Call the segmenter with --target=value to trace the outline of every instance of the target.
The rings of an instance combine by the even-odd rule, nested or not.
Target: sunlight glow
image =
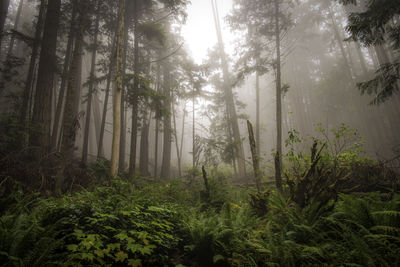
[[[185,40],[185,44],[196,63],[200,64],[207,56],[207,50],[215,46],[217,42],[216,33],[210,0],[192,0],[187,10],[188,14],[188,19],[186,25],[183,26],[182,33]],[[217,0],[221,23],[223,37],[225,45],[226,53],[231,54],[233,53],[233,44],[234,37],[230,32],[227,24],[224,19],[224,18],[229,12],[232,6],[232,0]]]

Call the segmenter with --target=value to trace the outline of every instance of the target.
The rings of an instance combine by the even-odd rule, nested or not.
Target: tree
[[[125,52],[124,49],[124,44],[125,10],[126,0],[119,0],[118,18],[117,39],[117,43],[116,47],[117,51],[116,56],[116,70],[114,86],[113,91],[113,130],[112,149],[111,162],[111,177],[116,178],[118,174],[119,156],[120,143],[121,125],[120,126],[121,118],[121,92],[123,89],[123,57]]]
[[[232,141],[235,145],[235,157],[238,163],[239,176],[242,178],[246,176],[245,159],[243,145],[241,139],[235,103],[232,91],[232,86],[230,81],[228,65],[226,58],[219,19],[219,16],[217,6],[215,0],[211,0],[215,25],[216,29],[217,37],[218,41],[219,51],[223,73],[224,86],[225,94],[225,100],[228,118],[230,125],[230,130],[232,131],[233,135],[232,134],[233,139]]]
[[[0,0],[0,56],[1,54],[1,43],[4,29],[6,17],[7,17],[9,5],[10,0]]]
[[[379,67],[374,78],[365,82],[359,83],[358,86],[362,93],[367,93],[374,96],[373,103],[378,104],[382,103],[391,97],[394,93],[398,93],[399,89],[400,74],[400,62],[398,56],[392,63],[382,50],[382,45],[386,44],[390,46],[396,53],[400,53],[400,26],[398,22],[398,17],[400,14],[400,6],[397,0],[368,1],[362,0],[341,0],[341,3],[348,4],[360,5],[362,11],[358,12],[354,12],[349,15],[348,20],[347,30],[350,34],[352,39],[356,41],[360,41],[363,45],[368,47],[373,46],[381,47],[377,51],[378,59],[381,58]]]
[[[245,74],[252,71],[262,73],[266,71],[267,58],[271,51],[274,50],[275,57],[274,61],[270,63],[275,71],[276,99],[276,152],[274,157],[275,161],[275,179],[278,190],[282,191],[282,179],[281,175],[282,169],[282,94],[281,61],[281,39],[284,32],[287,31],[290,21],[289,15],[285,9],[281,8],[283,4],[288,5],[280,0],[262,0],[252,1],[236,0],[234,4],[234,8],[229,19],[232,28],[247,33],[246,40],[246,47],[250,48],[250,55],[246,55],[255,62],[253,67],[247,67],[243,69]],[[273,37],[275,44],[272,49],[269,41]]]
[[[61,0],[49,0],[47,8],[46,16],[40,54],[38,73],[35,96],[32,123],[37,128],[30,137],[30,141],[31,145],[40,147],[41,155],[49,150],[50,140],[51,112],[51,104],[53,88],[54,76],[56,68],[56,55],[57,37],[60,15]]]

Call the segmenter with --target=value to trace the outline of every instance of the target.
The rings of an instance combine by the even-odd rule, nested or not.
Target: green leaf
[[[118,263],[118,261],[120,262],[124,262],[128,257],[128,256],[125,252],[121,251],[120,251],[116,253],[115,256],[116,258],[115,259]]]
[[[128,262],[128,266],[137,267],[143,266],[142,265],[141,260],[139,259],[129,259]]]
[[[217,254],[219,255],[215,255],[213,258],[213,263],[217,263],[218,261],[226,259],[223,257],[224,256]]]

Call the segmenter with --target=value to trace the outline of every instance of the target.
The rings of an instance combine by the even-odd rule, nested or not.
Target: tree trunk
[[[163,66],[163,71],[164,85],[163,83],[165,101],[164,99],[164,109],[166,110],[167,114],[164,115],[163,120],[163,156],[162,161],[161,172],[160,176],[163,178],[170,178],[171,151],[172,144],[171,143],[172,136],[171,117],[171,77],[170,68],[169,64],[170,64],[168,59],[166,59]]]
[[[126,115],[125,108],[126,110],[125,102],[125,98],[126,92],[125,85],[121,93],[121,130],[120,151],[119,168],[121,171],[125,170],[125,164],[126,144]],[[130,12],[128,12],[128,8],[127,7],[125,11],[125,15],[124,42],[124,48],[123,69],[123,74],[125,78],[126,70],[127,51],[128,47],[128,39],[130,16]]]
[[[57,192],[61,191],[64,181],[64,169],[71,164],[73,157],[76,133],[79,124],[78,122],[79,118],[76,114],[75,110],[76,102],[76,91],[80,90],[76,87],[80,86],[79,82],[81,73],[82,56],[83,48],[83,37],[85,25],[85,20],[87,4],[85,0],[79,3],[78,12],[79,16],[75,42],[72,60],[68,77],[67,93],[66,98],[63,121],[61,153],[63,158],[60,164],[56,181],[56,186],[55,188]]]
[[[236,157],[238,164],[238,169],[240,178],[246,177],[245,162],[245,158],[244,154],[243,145],[241,139],[236,110],[231,85],[229,79],[229,71],[225,53],[220,24],[219,23],[219,16],[217,6],[215,0],[211,0],[212,4],[214,19],[216,28],[217,36],[221,58],[221,62],[222,66],[224,83],[225,98],[226,106],[229,117],[229,123],[232,130],[233,137],[233,141],[236,145],[235,157]]]
[[[155,137],[154,164],[154,178],[158,177],[157,176],[158,166],[158,153],[159,133],[159,119],[160,115],[158,111],[156,111],[155,114],[155,120],[156,118],[155,125]],[[160,65],[161,64],[157,63],[157,78],[156,89],[157,93],[160,93],[160,83],[161,77]]]
[[[120,0],[119,3],[118,19],[117,42],[116,67],[116,71],[114,87],[113,116],[113,135],[112,144],[111,167],[111,177],[116,178],[118,174],[119,158],[120,139],[121,129],[121,92],[123,89],[123,57],[125,52],[124,49],[124,36],[125,8],[126,0]]]
[[[179,178],[183,177],[182,176],[181,169],[181,162],[180,153],[178,137],[177,133],[176,118],[175,104],[173,102],[172,104],[172,109],[173,125],[174,127],[173,132],[175,143],[177,157],[178,163],[178,170]]]
[[[0,0],[0,56],[1,54],[1,43],[4,29],[5,23],[6,18],[8,13],[9,3],[11,1],[7,0]]]
[[[148,139],[150,123],[150,119],[147,118],[148,114],[143,114],[143,119],[140,142],[140,149],[139,168],[140,174],[145,176],[149,176],[148,166],[149,164],[149,144]]]
[[[83,145],[82,158],[82,163],[85,167],[87,165],[88,157],[88,145],[90,129],[90,123],[92,104],[94,84],[96,65],[97,48],[98,38],[99,25],[100,15],[96,14],[95,29],[93,40],[93,47],[91,63],[90,80],[88,92],[88,96],[86,114],[85,128]],[[98,0],[97,5],[97,11],[101,10],[100,9],[100,0]]]
[[[107,118],[108,104],[110,92],[111,82],[113,75],[115,60],[116,53],[114,52],[116,44],[116,38],[116,34],[114,39],[113,37],[110,61],[107,79],[106,85],[105,96],[103,107],[102,117],[101,122],[99,138],[98,151],[98,156],[97,154],[98,159],[102,157],[104,157],[104,148],[103,150],[104,142],[103,144],[104,137],[106,118]]]
[[[260,129],[260,97],[259,74],[257,70],[256,72],[256,147],[257,155],[258,159],[261,159],[261,148]]]
[[[276,58],[276,102],[277,100],[276,107],[276,116],[277,138],[276,150],[275,161],[275,179],[277,190],[282,193],[282,179],[281,175],[282,167],[282,112],[281,99],[282,101],[281,92],[281,65],[280,42],[280,36],[279,13],[279,0],[274,0],[275,8],[275,24]]]
[[[32,146],[39,146],[42,154],[49,150],[50,140],[51,114],[51,107],[54,75],[56,68],[56,54],[57,36],[60,13],[61,0],[49,0],[47,8],[43,37],[42,41],[36,89],[33,114],[32,123],[38,129],[32,133],[30,142]]]
[[[23,95],[23,99],[21,107],[19,114],[20,114],[19,119],[21,123],[25,124],[27,119],[27,115],[29,104],[30,97],[33,86],[35,71],[36,60],[38,55],[43,27],[44,14],[46,5],[46,0],[41,0],[37,23],[36,26],[35,36],[29,66],[27,77],[24,89]]]
[[[138,109],[137,96],[139,88],[139,78],[138,80],[139,72],[139,43],[138,20],[138,8],[137,1],[135,1],[134,12],[134,71],[134,78],[132,111],[131,132],[130,154],[129,175],[131,177],[135,176],[136,168],[136,159],[137,137],[137,111]]]
[[[249,135],[249,141],[251,150],[253,166],[255,181],[258,193],[259,192],[261,191],[261,178],[259,164],[259,158],[257,154],[258,154],[256,150],[256,142],[254,136],[252,124],[247,120],[248,131]]]
[[[77,0],[72,0],[73,7],[69,29],[67,45],[63,65],[63,73],[62,73],[60,89],[57,104],[55,113],[53,126],[51,140],[51,149],[55,151],[57,150],[58,145],[61,134],[61,128],[60,126],[62,114],[64,100],[66,88],[69,76],[69,69],[73,50],[73,46],[75,38],[76,24],[75,26],[76,20],[76,16],[77,12],[78,4]]]

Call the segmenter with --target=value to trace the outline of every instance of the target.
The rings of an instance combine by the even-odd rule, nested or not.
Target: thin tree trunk
[[[177,134],[176,117],[175,107],[174,103],[172,103],[172,107],[173,125],[174,127],[173,132],[175,143],[177,157],[178,163],[178,170],[179,178],[183,177],[182,176],[181,169],[181,160],[180,156],[179,143]]]
[[[73,46],[75,37],[76,26],[75,24],[77,11],[77,7],[78,3],[77,0],[73,0],[73,7],[70,24],[67,44],[66,51],[63,64],[63,73],[62,73],[60,89],[55,113],[53,126],[51,140],[51,149],[55,151],[57,150],[59,138],[61,135],[61,129],[60,125],[61,121],[65,93],[69,75],[69,68],[73,50]]]
[[[125,165],[126,143],[126,128],[125,97],[126,92],[125,85],[121,93],[121,131],[120,150],[119,169],[122,171],[126,170],[125,169]],[[128,47],[128,39],[129,27],[128,27],[130,19],[130,12],[128,12],[128,8],[127,7],[125,11],[125,15],[124,42],[124,48],[123,69],[123,74],[125,78],[126,70],[127,51]]]
[[[104,157],[104,148],[103,150],[104,142],[103,143],[104,138],[105,126],[106,122],[108,107],[109,96],[110,94],[111,82],[113,75],[115,60],[116,52],[113,50],[115,50],[116,42],[117,35],[116,34],[114,39],[113,37],[110,61],[107,79],[106,86],[104,103],[103,108],[101,124],[100,129],[99,139],[98,152],[98,156],[97,154],[98,159]]]
[[[275,0],[275,24],[276,58],[276,102],[277,100],[276,107],[276,116],[277,138],[277,143],[275,159],[275,178],[276,186],[279,192],[283,191],[282,190],[282,179],[281,175],[282,167],[282,108],[281,99],[282,101],[281,94],[281,65],[280,42],[280,36],[279,13],[279,0]]]
[[[256,72],[256,146],[257,156],[260,160],[261,156],[261,152],[260,154],[261,147],[260,130],[260,97],[259,74],[257,70]]]
[[[193,174],[196,166],[195,158],[196,154],[195,134],[195,90],[193,87],[192,109],[192,168]]]
[[[51,111],[52,94],[53,88],[54,73],[56,69],[56,50],[58,26],[60,17],[61,0],[49,0],[47,10],[41,49],[36,90],[33,114],[32,120],[32,124],[38,127],[38,131],[34,131],[30,140],[32,146],[39,146],[42,154],[48,151],[50,143]]]
[[[148,176],[149,174],[148,168],[149,162],[149,144],[148,139],[150,123],[150,119],[148,119],[148,115],[145,113],[143,116],[142,122],[142,126],[140,142],[140,151],[139,170],[142,176]]]
[[[111,167],[111,177],[116,178],[118,174],[120,141],[121,127],[120,123],[121,121],[121,92],[123,89],[123,57],[125,52],[124,49],[124,36],[125,8],[126,0],[120,0],[119,3],[118,19],[117,42],[116,69],[116,75],[114,87],[113,120],[113,137],[112,144]]]
[[[185,130],[185,126],[186,110],[186,102],[185,100],[185,104],[183,112],[182,125],[181,138],[179,154],[180,156],[178,164],[181,166],[181,162],[182,160],[184,139]],[[180,172],[180,177],[182,177],[182,175]],[[181,167],[179,168],[182,169]]]
[[[156,113],[155,138],[155,142],[154,161],[154,175],[155,179],[157,177],[158,165],[158,155],[159,129],[159,115],[157,111]],[[156,87],[157,93],[160,93],[160,79],[161,74],[160,69],[160,64],[157,64],[157,83]]]
[[[88,145],[90,129],[90,123],[92,104],[94,84],[96,64],[98,37],[99,26],[100,14],[96,14],[95,29],[93,40],[93,47],[91,64],[90,79],[89,87],[88,92],[88,96],[86,114],[85,128],[83,145],[82,158],[82,163],[85,167],[87,165],[88,157]],[[100,0],[97,0],[97,12],[100,8]]]
[[[38,54],[40,46],[40,42],[43,28],[44,15],[46,4],[46,0],[41,0],[37,23],[36,26],[35,36],[29,66],[27,77],[24,89],[23,95],[23,99],[21,107],[19,114],[21,114],[19,118],[21,123],[25,123],[27,119],[27,115],[29,104],[30,97],[33,85],[35,70],[36,61]]]
[[[245,163],[245,159],[243,145],[241,141],[240,133],[233,95],[231,85],[229,79],[229,73],[228,66],[224,49],[223,39],[222,38],[221,27],[219,23],[219,16],[217,6],[215,0],[211,0],[218,41],[221,58],[224,82],[225,98],[226,105],[227,111],[229,115],[229,122],[231,126],[232,130],[233,137],[233,141],[236,145],[235,155],[238,162],[238,167],[240,179],[246,176]]]
[[[137,117],[138,103],[137,96],[139,88],[139,78],[138,80],[139,72],[139,43],[138,20],[139,15],[138,10],[139,7],[137,1],[135,1],[134,5],[134,65],[134,79],[133,96],[132,111],[131,132],[130,155],[129,174],[130,178],[134,176],[136,171],[136,160],[137,138]]]
[[[164,84],[163,88],[165,98],[164,103],[164,108],[167,112],[163,118],[163,154],[161,170],[161,178],[170,178],[171,151],[172,132],[171,121],[171,81],[170,64],[168,59],[166,59],[163,66],[164,78]]]

